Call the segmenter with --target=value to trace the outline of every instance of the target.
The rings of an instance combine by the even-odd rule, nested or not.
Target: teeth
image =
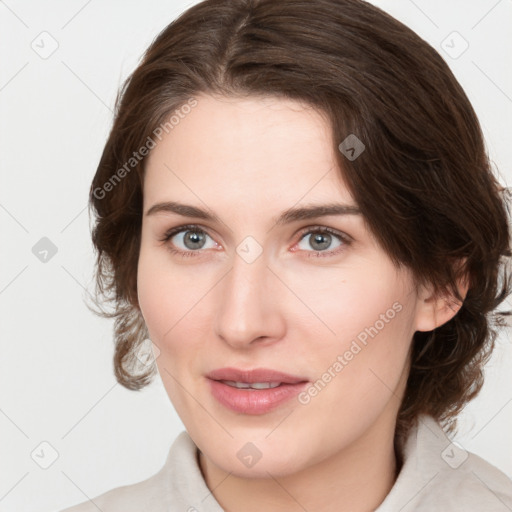
[[[278,382],[274,382],[268,383],[269,382],[257,383],[250,383],[238,382],[234,381],[222,380],[221,382],[230,386],[235,387],[241,389],[266,389],[278,387],[282,383]]]

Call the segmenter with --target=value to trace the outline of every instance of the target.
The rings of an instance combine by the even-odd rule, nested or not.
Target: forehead
[[[188,197],[196,203],[199,199],[220,204],[227,201],[240,208],[241,212],[272,205],[287,207],[298,202],[333,201],[355,204],[343,182],[335,155],[330,126],[325,118],[312,107],[292,100],[273,97],[223,97],[202,95],[196,97],[198,103],[168,131],[151,151],[146,163],[144,189],[144,203]]]

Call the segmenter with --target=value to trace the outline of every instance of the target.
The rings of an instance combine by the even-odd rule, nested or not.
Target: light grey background
[[[147,2],[113,0],[31,1],[0,0],[0,166],[1,170],[0,211],[2,262],[0,269],[1,347],[0,370],[0,511],[54,511],[95,496],[114,487],[143,480],[161,468],[173,439],[183,428],[159,380],[141,392],[129,392],[115,382],[111,362],[113,351],[110,321],[97,318],[83,305],[87,287],[91,290],[93,262],[86,205],[89,186],[109,130],[116,91],[136,65],[145,48],[166,25],[193,2],[154,0]],[[511,179],[512,72],[510,66],[512,0],[374,0],[376,4],[408,25],[440,51],[465,89],[480,118],[491,155],[506,185]],[[512,388],[510,380],[512,361],[510,331],[500,337],[495,355],[487,369],[487,380],[481,395],[462,413],[457,441],[466,449],[478,453],[512,477]],[[43,263],[31,251],[42,237],[49,237],[58,252]],[[46,469],[39,467],[52,461],[53,449],[59,457]],[[45,54],[58,44],[57,50],[49,56]],[[461,55],[466,40],[469,46]]]

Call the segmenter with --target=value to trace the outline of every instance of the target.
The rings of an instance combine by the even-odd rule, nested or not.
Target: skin
[[[393,446],[395,424],[408,373],[408,356],[414,331],[429,330],[448,321],[458,309],[441,298],[434,300],[430,288],[417,286],[407,268],[396,268],[376,241],[360,214],[325,216],[276,226],[274,219],[288,208],[315,204],[338,203],[357,206],[344,183],[335,159],[335,147],[327,122],[316,110],[294,101],[268,97],[236,98],[197,96],[198,103],[149,153],[144,181],[144,212],[138,272],[138,302],[153,343],[159,348],[158,369],[171,402],[200,451],[198,461],[208,487],[225,511],[369,511],[379,506],[394,484],[397,467]],[[306,405],[294,398],[267,414],[247,415],[228,410],[212,397],[205,374],[219,367],[272,368],[316,381],[349,349],[353,340],[367,327],[372,326],[397,302],[402,308]],[[220,222],[182,216],[172,212],[146,213],[155,203],[174,201],[207,209],[219,216]],[[186,229],[165,242],[161,241],[168,229],[196,223],[206,235],[202,249],[185,242]],[[235,251],[248,235],[262,248],[262,253],[250,264]],[[333,235],[321,251],[314,243],[315,229],[323,225],[349,237],[349,244]],[[236,453],[249,441],[261,451],[261,459],[250,468],[241,463]],[[184,258],[170,252],[171,247],[190,254]]]

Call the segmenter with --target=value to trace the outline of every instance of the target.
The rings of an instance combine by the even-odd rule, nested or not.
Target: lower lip
[[[308,382],[303,382],[295,384],[282,384],[278,387],[259,390],[251,389],[241,389],[230,386],[219,381],[209,379],[211,390],[213,395],[221,404],[234,411],[239,413],[256,415],[266,413],[274,409],[283,404],[301,392],[307,386]]]

